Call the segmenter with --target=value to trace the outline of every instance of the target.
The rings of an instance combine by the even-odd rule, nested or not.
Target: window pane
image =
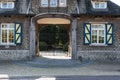
[[[9,24],[9,28],[14,28],[14,24]]]
[[[48,0],[41,0],[41,4],[43,7],[47,7],[48,5]]]
[[[92,25],[92,30],[93,28],[96,29],[104,29],[104,25],[100,24],[96,24]]]
[[[97,9],[105,9],[107,6],[107,2],[93,2],[93,7]]]
[[[57,0],[50,0],[50,6],[52,7],[56,7],[57,5]]]
[[[14,43],[14,30],[9,30],[9,43]]]
[[[10,3],[8,3],[8,8],[13,8],[13,3],[8,2]]]
[[[97,43],[97,30],[92,30],[92,43]]]
[[[2,28],[7,28],[7,24],[2,24]]]
[[[7,8],[7,3],[5,2],[3,3],[2,4],[2,8]]]
[[[2,43],[7,43],[7,30],[2,30]]]
[[[99,43],[104,43],[104,30],[99,30]]]
[[[1,8],[14,8],[14,2],[2,2],[1,4]]]
[[[100,3],[100,8],[106,8],[105,5],[105,3]]]
[[[6,24],[8,23],[2,23],[1,25],[1,29],[2,35],[1,33],[2,37],[2,41],[3,45],[6,44],[8,45],[12,43],[13,45],[14,43],[14,24],[10,23]]]
[[[60,0],[59,5],[61,7],[66,7],[66,0]]]
[[[99,8],[99,3],[95,3],[95,8]]]
[[[92,43],[95,44],[104,44],[105,42],[105,25],[103,24],[92,24]]]

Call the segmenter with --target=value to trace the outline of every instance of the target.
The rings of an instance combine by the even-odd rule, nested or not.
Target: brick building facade
[[[69,48],[69,52],[72,56],[72,59],[78,59],[80,58],[89,60],[106,61],[110,61],[116,62],[120,61],[120,45],[119,41],[120,37],[119,33],[120,29],[119,28],[120,10],[119,6],[112,2],[108,0],[1,0],[0,4],[0,25],[1,23],[0,32],[0,60],[21,60],[31,58],[36,55],[37,55],[39,51],[38,46],[39,48],[39,38],[38,40],[39,32],[39,28],[45,25],[53,24],[58,25],[65,25],[69,30],[70,41]]]

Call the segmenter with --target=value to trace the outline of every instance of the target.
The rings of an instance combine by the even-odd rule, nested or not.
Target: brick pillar
[[[31,59],[34,55],[35,57],[36,51],[36,44],[35,46],[36,42],[36,36],[35,32],[36,34],[35,25],[35,21],[34,23],[31,19],[31,21],[30,34],[30,57]]]
[[[74,19],[72,21],[72,59],[75,60],[77,59],[77,54],[76,47],[77,49],[76,44],[76,33],[77,21],[78,20]]]

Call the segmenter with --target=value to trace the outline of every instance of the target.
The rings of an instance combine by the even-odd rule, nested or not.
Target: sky
[[[110,0],[113,2],[119,5],[120,7],[120,0]]]

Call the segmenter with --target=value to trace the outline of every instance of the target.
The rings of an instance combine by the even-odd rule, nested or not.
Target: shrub
[[[40,51],[47,51],[48,50],[48,46],[46,42],[39,42],[39,47]]]
[[[68,47],[69,43],[68,41],[67,43],[63,45],[63,49],[64,51],[68,51]]]
[[[49,45],[55,44],[56,40],[56,35],[57,29],[55,25],[51,25],[43,27],[40,29],[40,38],[39,36],[40,40],[40,41],[45,42]]]

